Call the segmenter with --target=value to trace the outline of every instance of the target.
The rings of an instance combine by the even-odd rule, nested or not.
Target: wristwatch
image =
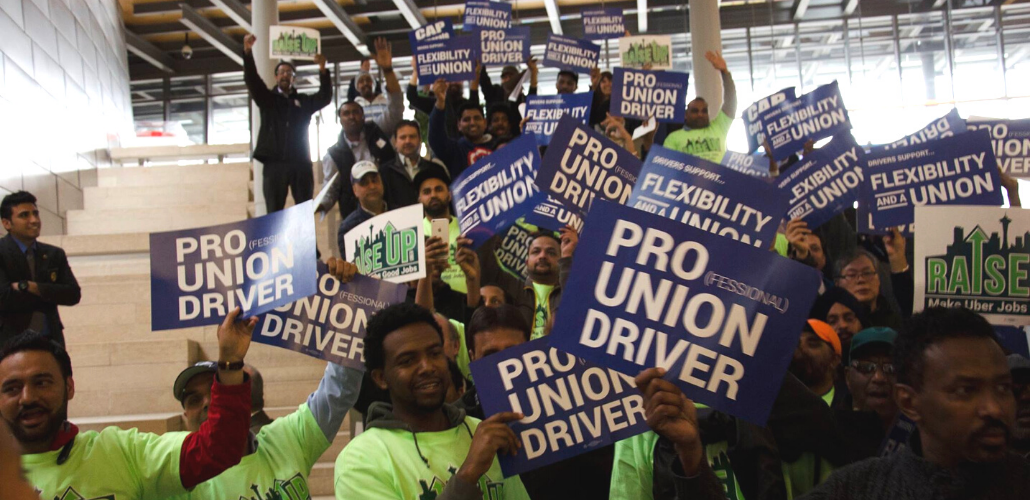
[[[29,287],[28,285],[28,281],[27,280],[23,280],[18,282],[18,290],[22,292],[23,292],[27,291]]]
[[[242,361],[231,362],[225,361],[218,361],[217,364],[218,369],[225,371],[236,371],[244,369],[244,362]]]

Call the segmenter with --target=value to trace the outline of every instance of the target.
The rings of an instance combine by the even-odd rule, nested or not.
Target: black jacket
[[[384,198],[389,208],[394,209],[411,205],[419,202],[418,186],[414,186],[413,179],[408,174],[400,159],[398,154],[391,159],[379,164],[380,176],[383,182],[384,190]],[[427,160],[420,158],[417,165],[419,170],[439,165]]]
[[[333,95],[331,78],[328,71],[320,72],[320,87],[316,94],[300,94],[293,88],[287,97],[274,88],[268,89],[257,73],[253,55],[245,52],[244,57],[244,79],[251,98],[260,110],[260,128],[253,157],[263,163],[288,163],[311,165],[308,134],[311,116],[330,103]]]
[[[64,251],[58,247],[36,242],[35,262],[36,280],[41,296],[13,290],[11,284],[24,280],[32,281],[26,257],[10,234],[0,238],[0,345],[29,327],[34,312],[39,311],[45,314],[50,336],[64,346],[63,326],[58,313],[57,305],[70,306],[77,304],[81,297],[81,290],[73,274]]]
[[[358,202],[353,193],[350,176],[352,168],[356,160],[342,130],[337,142],[328,149],[328,154],[335,164],[339,175],[335,185],[335,194],[334,199],[338,200],[341,216],[345,217],[358,208]],[[363,131],[366,146],[377,165],[382,165],[397,156],[388,136],[374,122],[365,122]],[[399,208],[388,203],[390,209]]]

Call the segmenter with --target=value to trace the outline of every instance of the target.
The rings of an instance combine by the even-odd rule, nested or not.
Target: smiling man
[[[0,205],[0,220],[8,234],[0,239],[0,332],[0,345],[27,329],[42,333],[64,346],[63,328],[58,311],[57,305],[70,306],[77,304],[81,297],[81,290],[73,274],[64,251],[60,248],[38,242],[42,224],[35,197],[27,192],[22,191],[5,196]]]
[[[366,418],[366,431],[354,438],[343,450],[336,461],[335,474],[336,499],[423,498],[454,499],[517,500],[529,498],[518,476],[503,478],[497,458],[498,453],[515,453],[520,446],[516,436],[507,423],[522,418],[520,413],[500,413],[482,421],[466,416],[465,411],[445,403],[449,371],[443,345],[443,334],[430,311],[412,304],[402,303],[381,310],[369,320],[366,328],[365,349],[366,368],[375,385],[388,392],[390,403],[372,403]]]
[[[869,459],[837,471],[806,498],[861,499],[914,499],[935,498],[990,499],[1030,499],[1030,462],[1008,450],[1008,445],[1016,417],[1016,402],[1013,393],[1012,378],[1002,347],[998,344],[992,327],[984,318],[966,309],[929,308],[914,316],[895,344],[893,358],[897,379],[894,394],[899,409],[917,425],[917,430],[906,448],[889,457]]]

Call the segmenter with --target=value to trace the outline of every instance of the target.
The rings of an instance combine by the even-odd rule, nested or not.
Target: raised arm
[[[257,40],[256,36],[252,34],[247,34],[244,39],[244,80],[251,97],[260,109],[272,106],[274,96],[257,73],[256,65],[253,58],[252,49]]]
[[[732,119],[735,115],[737,108],[737,97],[735,84],[725,61],[719,53],[711,51],[707,51],[705,56],[712,65],[716,69],[721,73],[724,90],[723,103],[721,108],[722,112]]]
[[[319,74],[320,84],[319,89],[313,97],[311,101],[313,106],[312,113],[316,112],[332,102],[333,93],[332,84],[332,79],[326,67],[327,60],[323,54],[316,54],[314,60],[319,66]]]

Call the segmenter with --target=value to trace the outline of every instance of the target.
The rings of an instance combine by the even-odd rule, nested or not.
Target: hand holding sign
[[[786,228],[786,236],[788,241],[793,249],[798,260],[804,260],[809,256],[810,250],[810,244],[807,239],[812,235],[812,231],[808,229],[808,224],[800,219],[793,219],[788,222]]]
[[[354,277],[357,272],[357,266],[340,258],[330,257],[326,263],[328,268],[329,273],[342,283],[349,283]]]
[[[481,422],[478,426],[472,439],[468,453],[464,462],[455,475],[470,484],[477,484],[480,478],[489,470],[497,456],[503,453],[515,456],[521,446],[513,430],[506,423],[519,420],[524,417],[522,413],[502,412],[494,415]]]
[[[672,442],[680,458],[686,476],[690,477],[695,475],[702,459],[704,459],[695,404],[685,396],[677,386],[661,378],[668,372],[662,368],[651,368],[641,372],[635,379],[638,389],[643,393],[645,414],[648,426],[658,434]]]
[[[237,318],[241,315],[241,310],[238,306],[227,314],[217,331],[219,354],[218,362],[242,362],[249,348],[253,331],[257,323],[257,317],[252,317],[237,322]]]
[[[575,228],[568,225],[560,229],[561,241],[561,258],[572,258],[579,241],[579,235]]]

